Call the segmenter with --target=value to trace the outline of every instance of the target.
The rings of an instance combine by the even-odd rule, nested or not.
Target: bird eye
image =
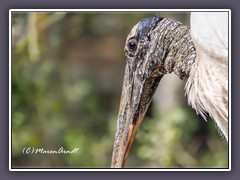
[[[131,51],[135,51],[137,48],[137,41],[134,39],[130,39],[128,43],[128,47]]]

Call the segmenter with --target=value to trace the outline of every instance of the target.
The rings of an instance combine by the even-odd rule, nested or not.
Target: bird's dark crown
[[[140,21],[139,21],[136,31],[137,36],[137,40],[141,39],[142,38],[147,37],[150,31],[154,29],[157,25],[163,18],[159,16],[154,16],[152,17],[143,19]]]

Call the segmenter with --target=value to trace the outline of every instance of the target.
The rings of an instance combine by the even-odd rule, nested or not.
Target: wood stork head
[[[164,74],[170,73],[174,71],[181,79],[185,80],[188,78],[191,67],[195,60],[196,55],[194,46],[189,33],[189,28],[181,23],[168,18],[164,18],[157,16],[144,19],[133,27],[127,38],[124,50],[126,57],[126,62],[124,79],[117,124],[117,129],[115,139],[112,161],[112,167],[118,168],[124,166],[127,157],[135,136],[136,135],[141,123],[160,81]]]

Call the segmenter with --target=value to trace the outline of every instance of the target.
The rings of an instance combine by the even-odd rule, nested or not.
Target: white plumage
[[[205,112],[208,112],[210,116],[214,119],[220,129],[228,141],[228,12],[192,12],[191,15],[191,35],[195,45],[197,53],[197,57],[196,62],[193,66],[191,71],[190,76],[186,84],[186,93],[188,97],[188,101],[191,106],[200,114],[206,119]]]

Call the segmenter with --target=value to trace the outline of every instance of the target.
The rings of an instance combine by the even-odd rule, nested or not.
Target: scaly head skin
[[[192,64],[194,63],[196,56],[195,48],[191,39],[189,31],[189,28],[181,24],[181,23],[168,18],[164,18],[157,16],[144,19],[133,27],[127,38],[124,50],[127,58],[126,62],[124,79],[120,105],[117,123],[117,128],[115,138],[111,167],[116,168],[124,167],[129,151],[145,114],[151,101],[157,87],[163,75],[174,71],[179,77],[181,79],[186,80],[189,76]]]

